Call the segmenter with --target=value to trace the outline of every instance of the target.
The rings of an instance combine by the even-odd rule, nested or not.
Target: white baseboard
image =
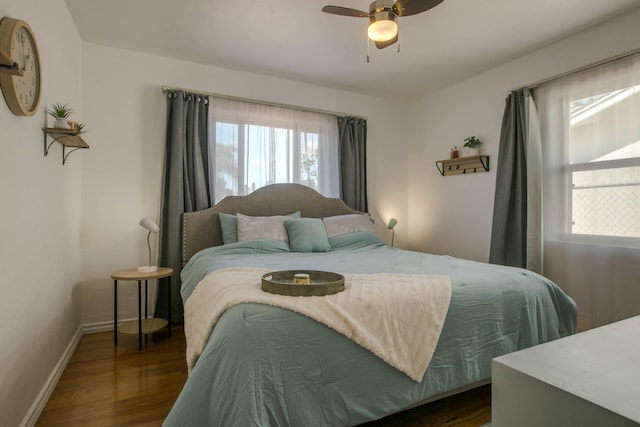
[[[83,335],[93,333],[104,332],[109,331],[113,331],[113,325],[114,327],[113,321],[106,321],[104,322],[98,322],[86,324],[82,324],[82,329]]]
[[[49,376],[40,392],[21,423],[19,427],[31,427],[35,425],[39,418],[65,369],[75,350],[83,334],[83,326],[81,325],[76,331],[52,372]]]
[[[107,321],[105,322],[99,322],[80,325],[70,341],[68,345],[46,381],[37,397],[21,423],[19,427],[33,427],[38,420],[57,384],[80,341],[83,335],[93,333],[113,331],[113,321]],[[129,319],[122,319],[120,321],[137,320],[137,317]]]

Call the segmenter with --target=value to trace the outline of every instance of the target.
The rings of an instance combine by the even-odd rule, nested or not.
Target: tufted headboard
[[[228,196],[211,208],[183,214],[182,245],[182,256],[183,266],[197,252],[206,248],[223,244],[219,213],[235,214],[239,213],[251,216],[261,216],[284,215],[300,210],[302,217],[326,217],[345,214],[362,213],[348,207],[342,200],[335,198],[327,198],[311,188],[300,184],[272,184],[267,186],[260,188],[246,196]]]

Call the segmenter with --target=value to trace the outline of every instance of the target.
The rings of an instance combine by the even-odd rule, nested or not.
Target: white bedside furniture
[[[640,426],[640,316],[625,320],[493,359],[492,368],[492,427],[535,427],[544,426],[615,427]]]

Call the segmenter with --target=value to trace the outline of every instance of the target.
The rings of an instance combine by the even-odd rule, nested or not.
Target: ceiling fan
[[[378,49],[382,49],[392,45],[398,41],[398,30],[396,18],[418,14],[428,10],[440,4],[443,0],[375,0],[370,4],[368,12],[358,10],[344,7],[328,5],[323,7],[322,11],[328,13],[345,16],[369,18],[368,36],[375,44]]]

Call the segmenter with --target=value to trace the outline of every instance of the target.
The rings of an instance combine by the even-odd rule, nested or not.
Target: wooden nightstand
[[[168,329],[168,337],[171,338],[171,276],[173,273],[173,268],[159,267],[157,271],[149,272],[140,272],[136,269],[130,269],[114,272],[111,277],[114,281],[114,344],[117,345],[117,336],[118,332],[128,334],[138,334],[139,350],[142,350],[142,336],[159,330],[166,326]],[[138,287],[138,320],[124,322],[118,326],[117,317],[117,296],[118,280],[123,281],[137,281]],[[147,294],[148,280],[168,278],[167,294],[168,298],[168,319],[154,318],[148,318],[147,299]],[[141,284],[143,280],[145,284],[144,319],[142,315]]]

